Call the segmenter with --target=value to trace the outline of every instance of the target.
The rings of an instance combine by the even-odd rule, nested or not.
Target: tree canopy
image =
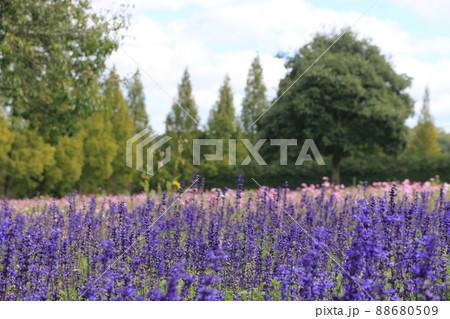
[[[208,132],[211,137],[220,138],[230,138],[234,134],[235,130],[235,113],[232,90],[231,89],[229,76],[226,75],[223,83],[219,90],[219,96],[218,100],[211,110],[209,119],[208,120]]]
[[[199,132],[198,124],[200,121],[197,108],[193,94],[192,86],[188,69],[186,68],[183,73],[181,82],[178,86],[177,96],[167,117],[166,122],[166,134],[172,138],[170,143],[173,156],[171,162],[162,170],[157,173],[158,177],[166,182],[171,182],[178,179],[189,181],[196,169],[192,166],[192,139],[198,137]]]
[[[146,111],[145,104],[145,97],[144,92],[143,85],[140,78],[140,74],[139,70],[137,70],[130,81],[129,81],[127,86],[128,88],[127,101],[129,106],[135,129],[136,129],[136,133],[141,131],[146,128],[150,128],[148,115]]]
[[[438,141],[439,135],[438,129],[434,126],[432,117],[430,111],[429,91],[426,87],[424,95],[422,108],[419,117],[417,126],[413,129],[413,136],[410,149],[411,153],[419,155],[431,155],[440,154],[442,149],[441,148]]]
[[[108,57],[117,47],[117,43],[111,40],[106,33],[114,34],[126,25],[124,16],[115,16],[110,19],[92,12],[89,0],[81,0],[76,3],[71,1],[49,0],[6,0],[0,2],[0,95],[4,97],[7,110],[14,116],[28,120],[31,127],[38,129],[40,134],[48,140],[56,141],[58,135],[72,133],[77,124],[77,120],[89,114],[95,106],[98,96],[95,88],[98,78],[105,69],[105,62]]]
[[[397,74],[386,57],[381,54],[379,48],[365,39],[359,40],[356,34],[347,31],[303,76],[301,76],[315,61],[337,38],[338,34],[317,34],[312,41],[304,46],[293,56],[286,60],[287,76],[280,81],[277,97],[281,97],[278,101],[261,119],[261,136],[268,138],[312,138],[323,154],[332,157],[333,169],[333,181],[339,184],[339,165],[342,158],[362,149],[370,152],[380,146],[386,153],[396,153],[404,147],[406,130],[404,122],[413,113],[413,100],[404,90],[411,85],[411,78],[403,74]]]
[[[196,106],[192,91],[192,86],[188,69],[186,68],[183,74],[181,82],[178,88],[178,95],[176,99],[176,103],[173,103],[171,111],[168,115],[166,121],[166,131],[178,134],[192,133],[198,130],[197,125],[199,121],[197,106]]]
[[[259,56],[256,56],[253,61],[249,70],[245,90],[245,95],[242,104],[242,111],[241,118],[244,134],[249,137],[254,137],[258,131],[258,123],[253,124],[268,106],[268,103],[266,95],[266,87],[263,80],[263,70],[260,61]]]

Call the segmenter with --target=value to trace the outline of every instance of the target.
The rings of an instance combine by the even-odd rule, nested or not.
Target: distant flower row
[[[371,184],[365,184],[353,186],[337,185],[330,184],[328,177],[324,176],[322,184],[310,184],[302,183],[300,187],[293,190],[287,189],[287,195],[290,200],[294,200],[303,192],[313,192],[316,196],[324,187],[327,194],[333,194],[341,203],[348,194],[362,195],[367,192],[373,195],[384,195],[385,192],[389,192],[393,184],[396,183],[399,194],[405,194],[411,196],[416,192],[428,191],[429,192],[438,192],[442,184],[445,190],[450,190],[450,184],[440,182],[438,174],[426,182],[412,182],[407,179],[401,182],[374,182]],[[65,197],[57,199],[44,195],[39,197],[20,199],[12,199],[8,200],[9,205],[14,209],[24,211],[40,210],[53,204],[61,208],[68,204],[69,197]],[[77,204],[81,207],[89,202],[93,196],[95,196],[97,201],[102,203],[102,208],[108,208],[110,202],[125,201],[129,207],[145,203],[147,195],[143,193],[131,195],[76,195],[78,199]],[[235,190],[228,188],[225,190],[218,188],[214,188],[210,190],[206,189],[202,191],[207,197],[215,197],[217,192],[221,192],[230,199],[235,198]],[[186,191],[185,196],[189,194],[199,197],[198,192],[195,187]],[[255,192],[266,191],[266,188],[259,190],[250,190],[245,192],[241,192],[243,196]],[[175,181],[172,184],[178,189],[182,188],[179,182]],[[276,192],[277,188],[269,188],[267,191],[272,194]],[[155,194],[151,199],[156,199],[161,195]],[[97,207],[97,212],[99,211],[101,207]],[[253,187],[256,185],[247,185]],[[103,190],[100,187],[99,191]]]

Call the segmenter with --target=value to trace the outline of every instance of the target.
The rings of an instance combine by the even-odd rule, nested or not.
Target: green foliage
[[[233,96],[230,84],[230,79],[228,75],[227,75],[224,80],[223,84],[219,90],[219,98],[215,105],[212,109],[208,121],[208,133],[211,138],[231,138],[236,131],[234,126],[235,120],[235,111],[233,101]]]
[[[127,81],[127,103],[130,110],[131,117],[133,122],[135,133],[139,133],[146,128],[152,130],[149,122],[149,118],[147,112],[146,113],[145,97],[141,76],[139,70],[136,71],[130,80]],[[131,192],[138,191],[142,190],[141,179],[142,177],[139,171],[136,171],[133,175],[131,185]],[[144,160],[146,160],[146,154],[144,154]]]
[[[196,125],[200,120],[198,114],[197,108],[192,91],[192,85],[187,67],[183,74],[181,82],[178,88],[178,94],[175,102],[172,106],[171,112],[168,115],[166,121],[166,135],[171,136],[170,145],[172,152],[172,161],[162,170],[158,171],[153,179],[157,181],[159,189],[165,188],[167,183],[173,181],[175,176],[188,183],[192,180],[192,176],[197,169],[192,164],[192,140],[199,137],[200,132]],[[161,150],[156,156],[163,158],[163,153]]]
[[[45,141],[43,137],[39,135],[36,129],[31,128],[28,122],[4,112],[0,118],[0,191],[13,197],[20,197],[32,195],[37,192],[50,194],[56,196],[63,196],[77,189],[85,193],[94,193],[101,190],[110,193],[126,192],[131,189],[134,176],[138,188],[139,184],[138,172],[131,168],[126,167],[125,162],[126,140],[133,136],[135,129],[129,108],[120,88],[120,79],[113,68],[104,83],[95,85],[100,98],[93,114],[79,123],[80,131],[72,136],[62,136],[52,145]]]
[[[11,156],[12,148],[15,139],[16,133],[12,129],[6,119],[2,117],[2,114],[0,114],[0,189],[3,189],[3,192],[6,196],[8,193],[8,189],[10,181],[10,173],[7,169],[7,164],[9,164]]]
[[[14,141],[15,136],[15,132],[10,128],[8,121],[0,116],[0,167],[4,167],[3,166],[8,159],[10,155],[9,155],[11,151],[12,145]]]
[[[181,83],[178,87],[178,96],[175,103],[172,106],[171,111],[167,117],[166,122],[166,132],[174,133],[179,136],[183,136],[187,133],[195,133],[197,130],[197,124],[199,120],[197,108],[192,93],[192,86],[190,81],[190,77],[187,67],[183,74]]]
[[[442,153],[447,154],[449,154],[450,152],[450,133],[446,133],[444,129],[439,129],[438,143],[442,150]]]
[[[146,176],[142,176],[142,179],[140,183],[143,188],[145,195],[146,193],[149,197],[150,195],[150,184],[148,178]]]
[[[248,73],[247,82],[245,89],[245,95],[242,104],[242,113],[241,117],[244,135],[245,135],[251,138],[255,137],[260,127],[258,122],[252,125],[262,113],[262,112],[269,107],[266,95],[266,87],[263,81],[263,70],[260,61],[259,56],[256,56],[252,63]]]
[[[398,156],[376,155],[370,155],[344,158],[341,163],[341,183],[347,185],[353,185],[355,179],[356,184],[365,182],[400,181],[407,179],[413,181],[426,181],[438,174],[442,182],[450,182],[450,154],[426,156],[418,156],[405,153]],[[283,185],[287,181],[291,189],[301,187],[303,183],[310,184],[322,184],[322,176],[332,176],[332,159],[324,156],[325,166],[320,166],[312,162],[306,162],[300,166],[296,166],[290,163],[286,166],[281,166],[277,163],[272,163],[267,166],[258,166],[253,164],[235,167],[230,171],[220,172],[216,175],[206,177],[206,188],[221,187],[236,187],[236,178],[242,173],[246,181],[245,186],[249,188],[259,187],[250,180],[252,176],[262,185],[273,187]]]
[[[439,133],[438,129],[434,126],[432,117],[430,112],[429,99],[429,91],[426,87],[421,112],[417,126],[414,128],[412,141],[410,147],[409,152],[413,154],[424,155],[433,155],[441,153],[441,148],[438,142]]]
[[[414,135],[412,140],[410,152],[414,154],[433,155],[441,153],[441,148],[438,142],[439,133],[437,129],[432,122],[427,122],[423,123],[418,123],[414,130]]]
[[[145,97],[142,82],[141,82],[139,70],[137,70],[130,81],[129,81],[127,86],[128,90],[127,99],[136,134],[146,128],[151,129],[149,125],[149,120],[148,115],[145,108]]]
[[[406,179],[413,181],[420,181],[425,182],[436,175],[440,175],[442,181],[450,181],[450,156],[437,155],[423,156],[417,156],[404,153],[397,157],[387,156],[382,157],[376,156],[367,156],[363,158],[353,159],[345,159],[342,164],[343,168],[342,172],[344,176],[344,183],[351,184],[351,177],[355,176],[358,181],[367,181],[371,182],[378,181],[402,181]]]
[[[55,164],[46,171],[45,193],[50,193],[56,196],[63,196],[74,191],[76,183],[80,180],[84,162],[83,141],[83,134],[78,134],[72,137],[64,136],[59,139],[58,143],[55,147],[54,160],[55,158]]]
[[[223,161],[201,161],[200,171],[203,175],[208,177],[226,174],[232,170],[234,161],[238,164],[243,160],[244,152],[244,147],[240,141],[243,137],[242,129],[240,121],[236,118],[232,90],[230,84],[230,79],[228,74],[219,90],[218,100],[210,111],[210,115],[208,121],[208,126],[203,138],[215,139],[219,139],[223,141]],[[208,147],[202,147],[201,152],[207,154],[213,154],[217,152],[213,145]],[[233,151],[234,146],[236,148],[236,152]],[[234,159],[234,152],[237,158]],[[230,141],[232,146],[230,147]]]
[[[108,33],[118,39],[119,30],[125,27],[126,16],[122,12],[107,17],[93,13],[89,0],[84,0],[74,3],[70,1],[10,0],[0,2],[0,87],[1,107],[8,119],[2,119],[0,143],[0,183],[4,193],[13,196],[27,196],[38,191],[61,195],[80,187],[93,193],[100,187],[110,187],[112,192],[125,187],[131,174],[123,169],[123,152],[124,138],[132,136],[134,129],[128,109],[117,85],[103,91],[99,90],[99,80],[105,69],[105,61],[117,47],[117,43],[109,38]],[[138,96],[136,109],[140,109]],[[139,96],[139,88],[134,90]]]
[[[123,163],[126,156],[126,141],[133,136],[135,132],[135,128],[131,114],[126,101],[124,98],[120,88],[120,79],[113,68],[110,74],[104,85],[104,104],[105,114],[109,121],[112,127],[112,134],[116,148],[116,153],[112,164],[112,173],[103,187],[108,191],[114,193],[122,192],[128,189],[133,177],[137,172],[133,169],[129,168]]]
[[[311,42],[301,48],[294,57],[288,58],[286,65],[288,72],[285,78],[280,81],[278,96],[279,100],[261,120],[261,136],[268,138],[313,138],[322,154],[332,156],[333,170],[333,180],[339,183],[339,166],[341,159],[363,148],[366,153],[372,152],[377,145],[387,153],[396,153],[405,145],[405,120],[412,114],[413,106],[412,100],[405,90],[411,84],[411,79],[405,75],[397,75],[388,61],[381,53],[379,49],[367,40],[358,40],[354,33],[348,32],[342,36],[316,64],[300,77],[337,38],[338,34],[317,34]]]
[[[113,127],[110,122],[108,114],[102,113],[98,113],[83,121],[81,133],[83,137],[83,141],[84,163],[81,177],[79,183],[79,191],[86,193],[94,193],[104,186],[113,173],[114,168],[113,163],[116,157],[118,147],[113,132]]]
[[[45,142],[42,137],[38,135],[35,129],[30,129],[27,124],[15,123],[13,139],[9,138],[9,150],[3,164],[0,169],[0,176],[3,176],[3,188],[6,195],[10,192],[20,197],[26,196],[31,191],[35,189],[43,183],[45,175],[45,171],[51,168],[55,164],[54,157],[55,148]]]
[[[125,26],[124,16],[119,15],[109,18],[93,13],[88,0],[77,1],[80,6],[70,1],[49,0],[8,0],[0,2],[0,87],[0,94],[6,98],[8,106],[12,109],[12,115],[28,120],[31,128],[37,128],[45,138],[55,143],[58,135],[72,132],[77,125],[79,119],[86,116],[93,108],[98,97],[95,87],[98,78],[104,70],[107,57],[117,48],[117,44],[107,36],[106,32],[114,35]],[[91,23],[90,14],[97,23]]]
[[[165,134],[170,136],[171,161],[152,176],[142,177],[140,172],[125,166],[126,140],[150,125],[146,112],[144,91],[138,70],[126,84],[127,94],[125,99],[121,89],[121,80],[113,68],[102,83],[105,59],[116,48],[98,28],[90,23],[84,11],[69,2],[26,1],[2,1],[0,16],[0,128],[0,192],[11,197],[21,197],[44,193],[61,196],[76,189],[84,193],[144,191],[151,196],[157,190],[177,191],[179,182],[185,181],[188,187],[195,171],[206,177],[206,187],[235,187],[237,175],[243,174],[246,179],[257,176],[260,184],[272,186],[283,185],[286,180],[292,188],[307,183],[320,184],[322,176],[333,175],[334,181],[348,184],[355,182],[410,179],[424,181],[439,173],[443,182],[450,179],[450,157],[438,153],[450,153],[450,134],[435,129],[429,110],[429,98],[426,90],[419,125],[408,134],[403,122],[412,113],[412,100],[404,91],[410,84],[410,78],[395,73],[387,59],[368,40],[359,40],[351,33],[344,35],[301,79],[297,79],[336,38],[336,34],[319,34],[286,62],[287,74],[280,82],[276,103],[255,126],[250,126],[268,106],[262,68],[258,55],[253,61],[249,70],[241,118],[236,117],[230,80],[226,75],[204,130],[198,128],[199,117],[188,70],[184,70],[176,99],[167,117]],[[307,138],[313,138],[327,165],[321,166],[309,161],[300,166],[293,166],[300,147],[288,147],[288,166],[279,165],[279,147],[262,148],[261,156],[269,162],[269,166],[257,166],[253,160],[247,167],[240,165],[248,153],[240,139],[249,138],[253,143],[257,137],[268,138],[297,138],[299,145]],[[223,140],[224,161],[202,161],[199,167],[192,166],[192,141],[196,138],[215,138]],[[123,25],[123,16],[109,22],[97,16],[105,30],[118,31]],[[229,151],[236,140],[236,166],[230,165]],[[154,153],[156,160],[164,158],[166,145]],[[258,299],[258,291],[245,291],[249,299]],[[202,147],[202,154],[216,153],[214,147]],[[408,152],[395,156],[407,142]],[[81,1],[82,6],[88,6],[88,1]],[[63,20],[70,14],[75,18]]]

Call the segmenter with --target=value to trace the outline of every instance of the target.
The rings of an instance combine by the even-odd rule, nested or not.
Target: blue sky
[[[314,1],[298,0],[218,0],[214,1],[196,0],[130,0],[134,6],[130,28],[126,32],[127,38],[121,46],[143,69],[143,79],[147,100],[147,108],[154,129],[164,132],[164,122],[173,102],[170,97],[174,97],[184,68],[188,67],[192,78],[194,94],[199,110],[201,125],[205,124],[210,109],[216,100],[225,74],[230,76],[235,99],[235,108],[239,115],[247,73],[252,59],[257,53],[261,57],[269,98],[273,98],[279,81],[285,73],[282,61],[274,57],[277,52],[293,52],[310,40],[315,32],[328,32],[334,29],[338,30],[351,25],[374,1],[338,0],[318,0]],[[419,111],[425,86],[429,87],[431,95],[431,111],[437,126],[450,130],[450,19],[450,1],[440,0],[379,0],[356,24],[353,29],[362,37],[371,38],[391,60],[396,71],[413,76],[413,84],[408,93],[417,101],[415,108]],[[109,61],[110,65],[114,64],[123,77],[134,73],[137,65],[120,49]],[[94,2],[94,8],[112,8],[111,4],[105,0]],[[153,77],[166,92],[161,91],[145,73]],[[416,118],[410,118],[406,124],[415,126]]]

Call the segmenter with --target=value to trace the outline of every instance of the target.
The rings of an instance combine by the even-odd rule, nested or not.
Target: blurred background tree
[[[186,134],[194,133],[198,130],[197,126],[199,121],[200,121],[192,90],[192,86],[188,69],[186,68],[184,71],[180,85],[178,87],[178,96],[172,106],[171,110],[166,119],[166,132],[170,132],[180,136]]]
[[[118,146],[115,142],[115,138],[112,125],[109,118],[109,114],[105,112],[100,114],[100,112],[91,116],[87,119],[83,121],[82,131],[78,133],[83,137],[83,143],[84,163],[81,176],[77,186],[78,190],[85,193],[95,193],[100,191],[104,186],[113,173],[114,163],[117,153]]]
[[[149,123],[149,119],[148,115],[146,111],[145,98],[144,92],[143,85],[140,78],[140,73],[137,69],[132,78],[127,83],[127,87],[128,91],[127,96],[127,100],[136,133],[141,131],[146,128],[151,129]]]
[[[126,156],[126,141],[135,134],[136,128],[134,125],[132,115],[133,114],[127,104],[120,87],[120,79],[116,72],[114,67],[104,84],[104,89],[103,91],[105,110],[108,120],[111,125],[113,130],[114,144],[117,145],[117,151],[111,167],[113,171],[106,184],[102,186],[111,192],[116,193],[129,188],[131,182],[135,171],[131,170],[123,163]]]
[[[126,140],[150,125],[142,81],[139,69],[129,78],[120,78],[115,69],[107,70],[104,62],[117,47],[88,17],[91,13],[105,30],[120,38],[118,33],[126,24],[126,14],[106,17],[93,13],[87,0],[79,2],[83,9],[68,1],[16,1],[0,2],[0,173],[0,193],[9,197],[22,197],[43,194],[62,196],[77,189],[83,193],[124,193],[155,189],[174,190],[182,180],[189,186],[195,171],[206,177],[206,187],[233,187],[239,174],[258,178],[258,182],[271,186],[283,185],[286,180],[292,188],[304,183],[320,183],[322,176],[332,174],[334,182],[373,181],[402,179],[425,180],[438,173],[444,181],[450,178],[450,134],[435,128],[430,113],[429,92],[425,94],[423,107],[416,128],[408,128],[404,121],[412,112],[412,99],[404,92],[412,79],[395,73],[388,60],[368,40],[359,40],[354,33],[345,34],[318,62],[318,56],[338,38],[336,34],[317,34],[314,39],[286,60],[287,75],[280,81],[275,105],[255,125],[251,125],[269,106],[260,57],[256,56],[250,63],[241,114],[237,114],[230,78],[226,76],[218,92],[217,101],[212,107],[205,127],[197,127],[200,121],[188,68],[184,70],[175,101],[166,119],[166,131],[155,133],[171,136],[172,161],[153,176],[144,176],[136,170],[125,166]],[[306,163],[301,166],[279,166],[279,147],[265,147],[260,154],[270,165],[258,167],[253,160],[249,165],[240,165],[248,153],[241,140],[248,137],[253,143],[259,138],[297,138],[299,146],[289,148],[289,163],[294,163],[305,138],[313,138],[326,161],[327,166],[319,166],[315,163]],[[192,142],[194,138],[216,138],[224,141],[224,161],[203,161],[200,166],[192,166]],[[236,166],[230,165],[229,151],[236,147]],[[157,160],[165,156],[165,146],[153,154]],[[214,147],[202,147],[202,154],[215,153]],[[313,62],[317,62],[301,79],[293,83]],[[402,152],[407,142],[407,152]]]
[[[20,121],[16,119],[13,125],[14,134],[6,133],[10,144],[5,146],[8,151],[0,169],[3,171],[0,175],[4,177],[3,184],[4,195],[8,196],[11,193],[16,196],[23,197],[36,190],[45,180],[45,171],[54,166],[55,162],[54,156],[55,152],[55,148],[44,141],[44,139],[37,133],[36,129],[31,129],[25,121]]]
[[[242,104],[241,118],[243,130],[243,134],[251,140],[254,140],[260,127],[258,122],[254,123],[262,113],[263,111],[267,109],[269,105],[266,95],[267,90],[263,80],[263,70],[261,65],[259,56],[256,56],[252,62],[251,67],[249,70],[245,90],[245,95]]]
[[[176,180],[191,181],[196,168],[192,164],[192,140],[199,137],[200,131],[198,124],[200,121],[196,104],[193,95],[192,86],[188,69],[187,67],[183,73],[181,81],[178,87],[178,94],[167,117],[166,122],[166,134],[173,139],[170,142],[172,153],[172,161],[166,166],[165,170],[158,172],[156,178],[161,179],[164,184]]]
[[[210,116],[208,120],[208,126],[207,130],[210,137],[213,138],[231,138],[237,129],[234,127],[235,121],[235,111],[233,99],[233,95],[230,84],[230,79],[227,74],[224,79],[223,83],[219,90],[219,96],[218,100],[211,110],[210,112]]]
[[[433,155],[440,154],[442,149],[439,144],[438,137],[439,139],[439,133],[438,129],[434,126],[433,119],[430,112],[429,91],[426,87],[423,100],[423,105],[419,116],[418,123],[412,132],[412,139],[409,152],[416,155]]]
[[[221,87],[219,89],[218,99],[211,109],[206,130],[206,138],[211,139],[221,139],[223,143],[223,161],[201,161],[201,172],[207,176],[216,176],[220,173],[225,173],[231,170],[229,153],[230,139],[233,140],[232,145],[233,149],[237,144],[235,140],[238,134],[242,137],[240,126],[240,123],[236,117],[234,105],[234,98],[231,87],[229,75],[226,75]],[[216,146],[201,147],[201,154],[216,154]],[[234,161],[234,157],[232,156],[231,160]]]
[[[413,101],[405,91],[411,85],[411,79],[405,75],[396,73],[389,62],[380,52],[379,48],[364,39],[360,41],[354,33],[348,31],[304,75],[300,77],[318,58],[321,54],[337,40],[338,34],[317,34],[312,41],[304,46],[292,57],[288,58],[286,63],[287,73],[286,77],[280,81],[276,103],[262,118],[260,136],[267,138],[296,138],[302,140],[312,137],[323,154],[331,157],[332,165],[332,182],[340,184],[340,161],[363,147],[368,154],[381,148],[389,154],[399,153],[406,145],[406,131],[405,120],[413,113]]]
[[[110,18],[93,13],[88,0],[80,0],[77,4],[71,1],[49,0],[5,0],[0,2],[0,95],[5,97],[6,110],[13,116],[28,120],[31,128],[36,128],[44,139],[54,144],[60,135],[70,134],[76,131],[79,119],[90,115],[99,99],[95,87],[99,77],[105,69],[105,61],[118,45],[106,35],[105,31],[114,37],[119,36],[118,32],[126,26],[126,15],[114,15]],[[92,24],[91,17],[96,22]]]
[[[442,129],[438,129],[439,133],[438,140],[440,148],[441,146],[442,152],[442,153],[447,154],[449,154],[450,152],[450,133],[446,133],[444,129],[440,128]]]

